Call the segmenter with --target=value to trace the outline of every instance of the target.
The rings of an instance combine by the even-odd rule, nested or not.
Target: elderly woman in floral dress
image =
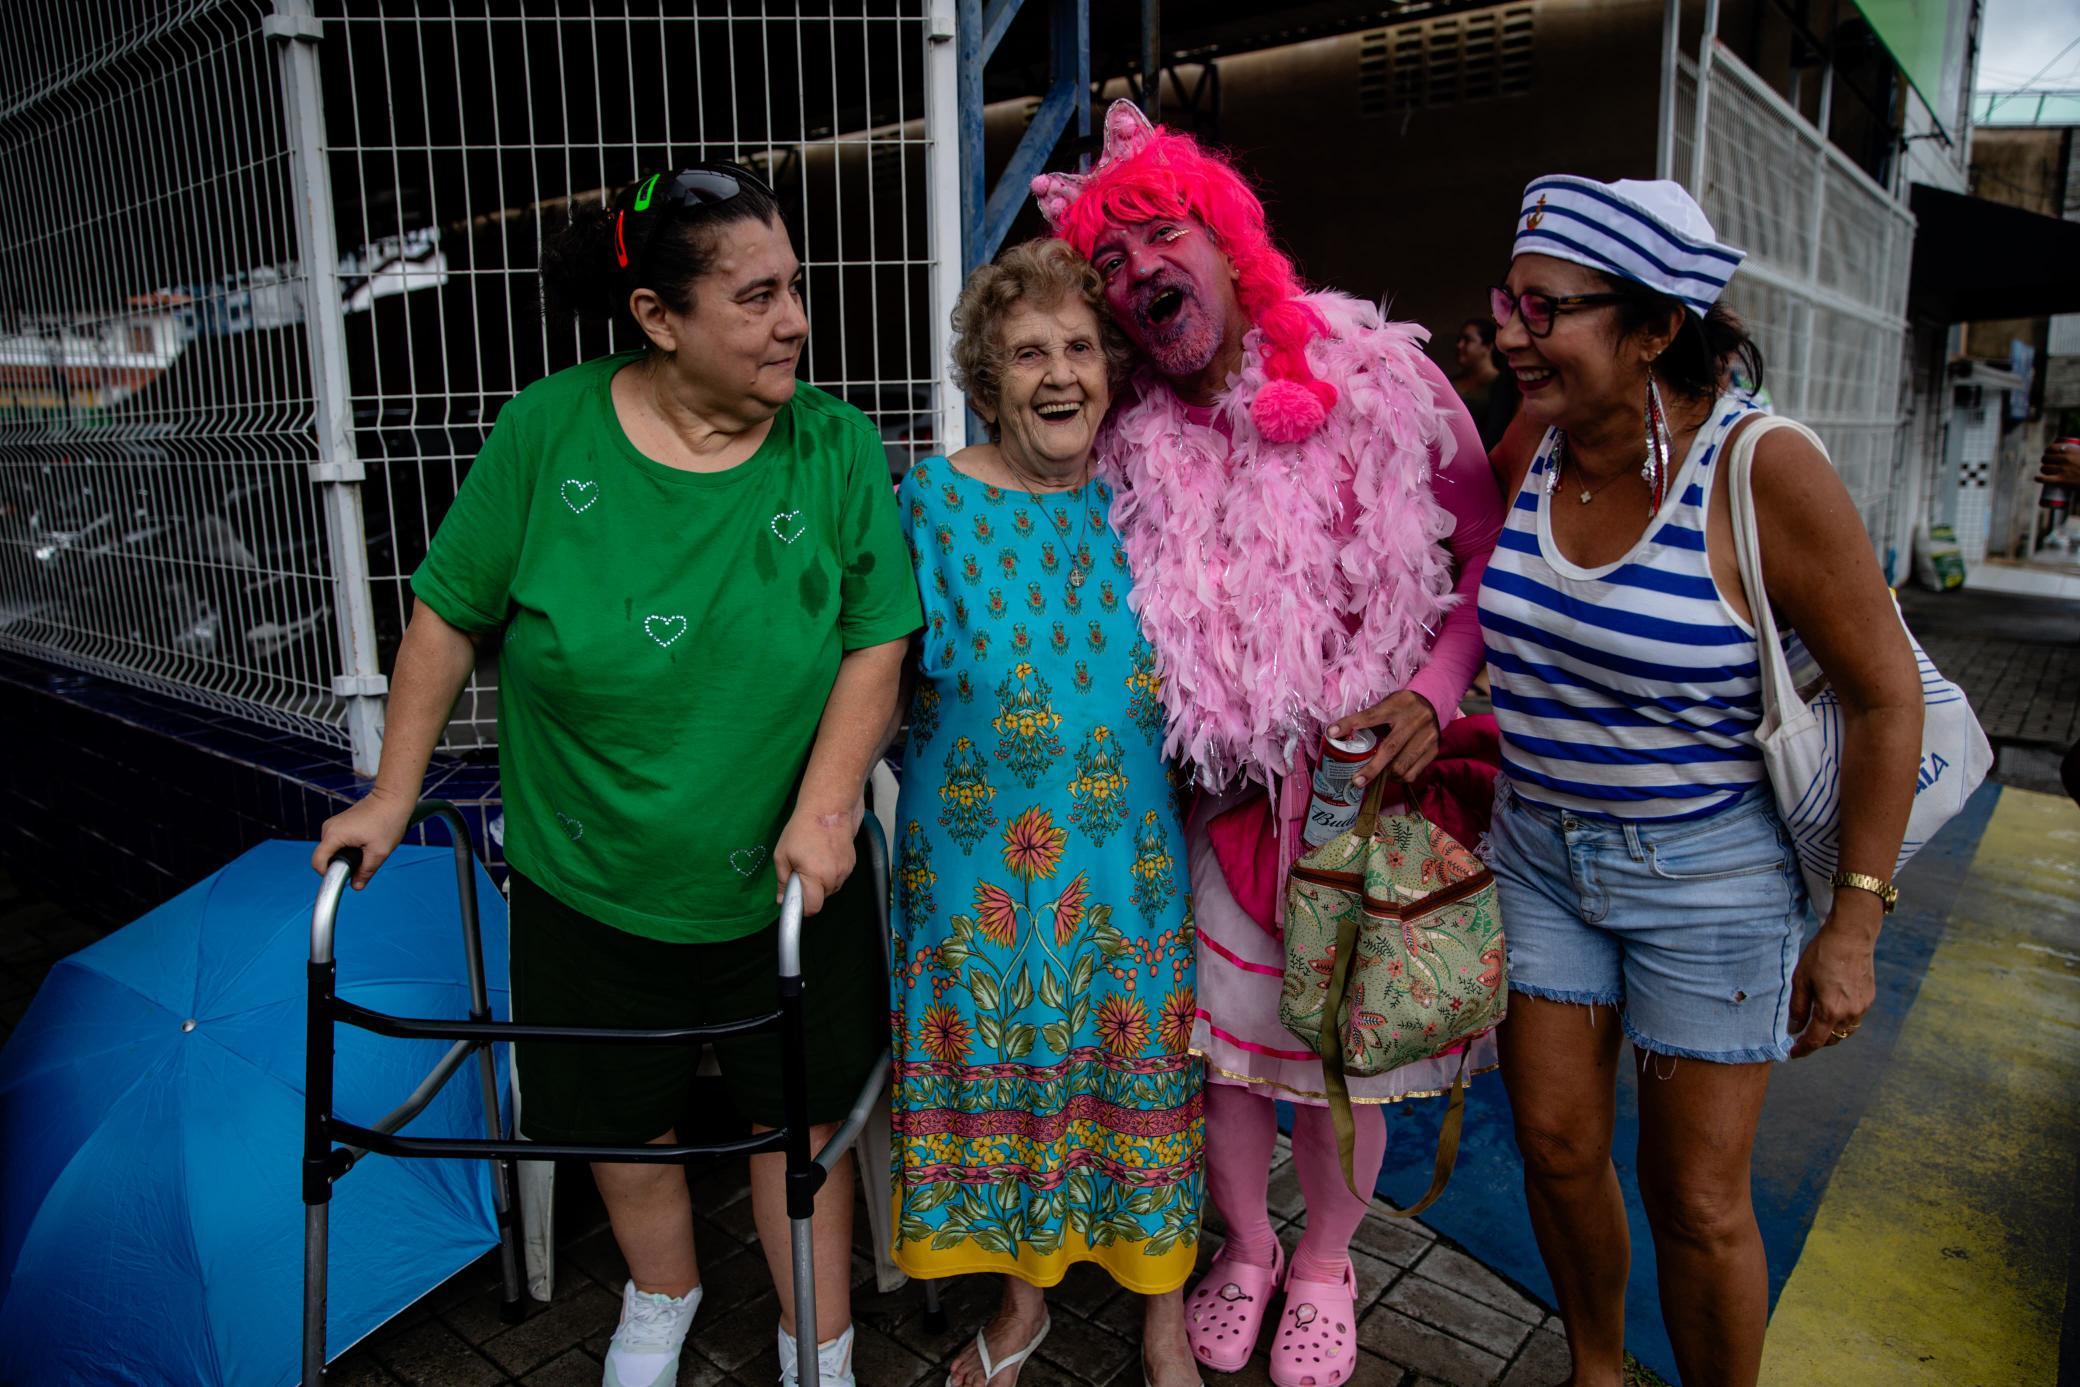
[[[900,492],[927,623],[919,649],[898,823],[894,1005],[897,1263],[914,1277],[996,1272],[1005,1278],[1003,1304],[947,1378],[956,1387],[1009,1387],[1050,1328],[1042,1291],[1086,1260],[1147,1300],[1143,1365],[1151,1387],[1186,1387],[1199,1381],[1185,1336],[1180,1291],[1194,1264],[1203,1185],[1202,1068],[1188,1050],[1194,1018],[1193,952],[1180,829],[1160,747],[1163,713],[1152,654],[1128,608],[1128,561],[1109,525],[1110,485],[1092,477],[1091,451],[1124,347],[1101,317],[1099,281],[1082,258],[1057,241],[1017,247],[970,278],[955,313],[959,380],[990,429],[990,441],[914,466]]]

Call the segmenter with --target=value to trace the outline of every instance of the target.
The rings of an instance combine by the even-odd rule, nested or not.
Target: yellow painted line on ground
[[[1888,1066],[1837,1166],[1771,1322],[1761,1379],[1766,1384],[1940,1384],[1944,1387],[2005,1387],[2055,1383],[2073,1215],[2076,1093],[2080,1093],[2080,809],[2061,797],[2007,789],[2002,793]]]

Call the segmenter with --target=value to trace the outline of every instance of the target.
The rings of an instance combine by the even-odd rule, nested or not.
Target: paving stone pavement
[[[1901,605],[1909,624],[1938,668],[1964,690],[1986,733],[1997,746],[2045,747],[2061,751],[2080,739],[2080,603],[2048,598],[2021,597],[1970,589],[1938,594],[1912,588],[1901,591]]]
[[[617,1317],[625,1268],[580,1167],[559,1179],[560,1221],[577,1227],[559,1246],[555,1299],[510,1327],[500,1320],[496,1262],[486,1257],[457,1276],[334,1363],[327,1379],[337,1387],[497,1387],[593,1387]],[[1558,1320],[1522,1292],[1419,1223],[1368,1219],[1353,1244],[1358,1283],[1360,1362],[1350,1387],[1550,1387],[1565,1380],[1569,1364]],[[696,1232],[707,1293],[682,1360],[677,1387],[768,1387],[777,1381],[776,1304],[762,1255],[750,1239],[748,1187],[741,1161],[695,1176]],[[932,1328],[916,1283],[888,1295],[875,1294],[863,1206],[857,1215],[854,1263],[857,1375],[862,1387],[938,1387],[950,1363],[994,1307],[999,1288],[991,1277],[960,1277],[943,1285],[944,1328]],[[1081,1266],[1048,1295],[1054,1328],[1020,1377],[1020,1387],[1137,1387],[1140,1303],[1092,1266]],[[1209,1387],[1269,1387],[1262,1346],[1244,1372],[1208,1377]],[[1281,1141],[1272,1197],[1290,1215],[1299,1213],[1288,1153]],[[1279,1230],[1289,1248],[1303,1231],[1305,1216],[1288,1216]],[[1214,1220],[1200,1251],[1202,1271],[1220,1244]]]

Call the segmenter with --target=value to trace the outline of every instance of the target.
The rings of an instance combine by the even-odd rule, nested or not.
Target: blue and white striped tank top
[[[1665,821],[1710,816],[1762,782],[1765,772],[1754,735],[1762,714],[1755,634],[1722,599],[1710,571],[1705,535],[1711,486],[1728,432],[1754,405],[1725,395],[1695,438],[1661,509],[1633,550],[1612,564],[1588,570],[1567,562],[1551,535],[1549,505],[1573,503],[1573,490],[1545,495],[1557,434],[1548,430],[1494,550],[1480,593],[1479,606],[1505,773],[1518,793],[1537,804],[1598,819]]]

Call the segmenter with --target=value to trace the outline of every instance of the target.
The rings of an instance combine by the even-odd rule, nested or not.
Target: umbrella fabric
[[[272,841],[52,970],[0,1058],[0,1382],[39,1384],[292,1384],[299,1379],[303,1216],[300,1181],[306,965],[315,878],[308,866],[313,844]],[[334,1186],[327,1347],[336,1355],[497,1243],[488,1170],[482,1162],[400,1160],[371,1154]],[[346,893],[335,938],[340,995],[372,1009],[408,1016],[463,1018],[469,997],[451,849],[404,847],[361,893]],[[401,1103],[446,1049],[445,1042],[393,1040],[338,1026],[334,1108],[344,1119],[370,1125]],[[407,1134],[481,1136],[485,1130],[474,1061],[454,1076]],[[478,867],[478,891],[494,1016],[507,1017],[505,901]]]

